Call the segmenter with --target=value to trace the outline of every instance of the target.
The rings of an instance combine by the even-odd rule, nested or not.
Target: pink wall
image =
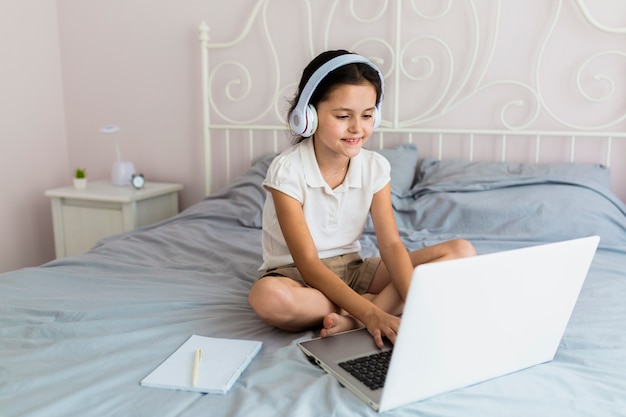
[[[52,0],[3,0],[0,4],[0,50],[2,54],[0,66],[0,179],[2,194],[0,206],[0,272],[42,263],[54,257],[52,226],[49,201],[44,195],[44,190],[69,182],[67,142],[61,78],[56,1]]]
[[[43,193],[47,189],[71,184],[71,173],[76,166],[87,167],[89,179],[108,179],[115,156],[113,144],[97,131],[103,124],[115,123],[121,127],[120,142],[124,159],[133,161],[137,169],[145,174],[148,180],[184,183],[185,189],[181,194],[181,207],[185,208],[204,197],[200,97],[200,82],[197,28],[199,21],[213,16],[216,31],[226,38],[235,34],[237,22],[227,20],[228,12],[221,1],[133,0],[84,1],[80,0],[3,0],[0,4],[0,50],[2,54],[0,69],[0,175],[3,195],[0,207],[0,272],[41,264],[55,258],[50,203]],[[254,2],[238,1],[237,6],[245,9]]]
[[[97,131],[102,125],[115,123],[121,127],[120,142],[124,159],[131,160],[148,180],[179,182],[186,186],[180,197],[182,209],[204,197],[200,91],[200,69],[197,27],[202,19],[210,24],[211,43],[227,42],[237,36],[256,1],[188,0],[3,0],[0,4],[0,49],[3,53],[0,69],[1,175],[3,198],[0,207],[0,271],[42,263],[54,258],[52,230],[49,202],[43,195],[46,189],[70,184],[70,172],[77,166],[87,167],[89,179],[108,179],[115,156],[113,143]],[[493,70],[516,68],[510,63],[522,57],[506,53],[515,44],[515,52],[541,28],[541,13],[516,8],[517,1],[502,1],[512,22],[503,22],[503,29],[512,24],[522,25],[521,17],[531,14],[529,26],[517,32],[530,35],[510,39],[495,52],[504,60],[494,65]],[[272,0],[269,10],[273,28],[301,31],[289,17],[302,5],[291,0]],[[607,24],[624,27],[622,0],[607,0],[601,3],[586,1],[596,16]],[[291,39],[279,39],[281,58],[300,63],[308,60],[309,50],[294,51]],[[561,50],[559,54],[576,53],[587,41],[606,42],[623,47],[623,37],[589,38],[581,32],[575,46]],[[575,0],[564,0],[564,6],[577,25],[584,22],[574,7]],[[245,54],[256,58],[258,68],[268,65],[253,42]],[[446,2],[415,2],[434,13]],[[322,20],[325,4],[335,4],[329,1],[314,1],[314,11]],[[524,4],[541,10],[546,0],[533,0]],[[383,3],[363,0],[356,3],[370,6]],[[347,29],[338,25],[332,28],[351,36]],[[479,2],[479,9],[489,11],[489,3]],[[393,33],[393,28],[374,28]]]
[[[70,165],[86,166],[91,179],[110,179],[111,167],[116,157],[111,137],[101,135],[97,130],[106,123],[120,126],[119,140],[123,159],[132,161],[137,169],[145,175],[147,180],[184,183],[185,188],[180,195],[183,209],[204,197],[202,143],[200,56],[197,29],[201,19],[211,20],[215,41],[226,40],[237,35],[239,15],[243,20],[247,14],[238,11],[249,9],[255,0],[237,1],[234,6],[222,1],[134,0],[109,0],[105,1],[57,0],[62,63]]]

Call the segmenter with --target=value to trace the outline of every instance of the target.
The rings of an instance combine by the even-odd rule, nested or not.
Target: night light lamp
[[[130,186],[132,176],[135,172],[135,168],[132,162],[122,160],[117,133],[121,130],[118,126],[112,125],[107,125],[100,128],[100,133],[110,135],[114,135],[115,141],[114,140],[117,160],[114,163],[112,169],[111,181],[114,186]]]

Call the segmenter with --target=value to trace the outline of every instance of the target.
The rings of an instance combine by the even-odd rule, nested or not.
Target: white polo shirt
[[[343,183],[334,189],[325,182],[316,160],[312,139],[308,138],[277,156],[270,165],[263,185],[268,191],[263,212],[262,230],[263,264],[258,270],[262,271],[293,263],[293,259],[286,244],[277,219],[275,208],[269,189],[275,189],[295,199],[301,203],[306,221],[321,259],[353,252],[358,252],[361,248],[359,240],[366,222],[374,194],[382,189],[390,180],[390,164],[380,153],[364,149],[351,159],[348,172]]]

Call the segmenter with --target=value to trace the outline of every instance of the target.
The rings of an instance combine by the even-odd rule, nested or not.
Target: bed
[[[208,65],[212,51],[206,24],[200,25],[207,176],[207,197],[168,220],[104,239],[86,254],[0,275],[0,416],[320,416],[373,415],[377,414],[304,357],[296,342],[318,335],[316,329],[298,333],[279,331],[260,322],[247,303],[247,294],[261,262],[261,212],[266,195],[261,186],[268,165],[283,145],[284,123],[236,122],[220,120],[210,93],[215,86],[219,59]],[[392,168],[392,198],[401,237],[410,250],[458,237],[469,239],[481,254],[598,234],[602,240],[554,361],[409,405],[386,413],[393,416],[623,416],[626,404],[626,205],[616,194],[615,166],[625,158],[619,141],[625,136],[617,130],[538,130],[531,126],[482,129],[398,123],[401,119],[392,107],[385,115],[385,123],[371,140],[373,147],[390,160]],[[143,387],[138,383],[191,335],[261,340],[264,347],[227,395],[212,395]],[[528,162],[509,157],[512,138],[524,138],[532,148]],[[583,146],[590,137],[600,146],[593,161],[578,162],[573,148]],[[378,253],[370,223],[361,239],[364,256]],[[554,145],[565,149],[563,160],[544,162],[543,150]],[[498,150],[495,158],[482,158],[476,141],[486,140]],[[267,16],[268,2],[258,2],[250,15],[250,23]],[[468,151],[468,155],[447,157],[447,146]],[[404,17],[389,5],[392,22]],[[236,46],[217,43],[216,50],[228,50]],[[226,155],[232,163],[217,165]],[[394,100],[393,89],[385,100]]]

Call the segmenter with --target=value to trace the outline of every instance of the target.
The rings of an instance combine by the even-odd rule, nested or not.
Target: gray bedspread
[[[219,194],[197,204],[168,221],[103,240],[87,254],[0,275],[0,416],[319,416],[376,415],[368,407],[304,357],[295,342],[316,335],[316,330],[291,334],[267,326],[255,317],[246,300],[261,259],[260,236],[261,209],[265,195],[260,185],[271,156],[258,160],[251,170]],[[552,166],[424,161],[402,175],[411,175],[404,189],[394,188],[394,203],[401,235],[408,248],[417,248],[455,237],[466,237],[482,253],[595,234],[601,235],[601,244],[556,356],[552,362],[406,406],[387,414],[395,416],[626,416],[626,208],[608,189],[608,170],[600,166]],[[224,396],[142,387],[138,383],[192,334],[263,340],[263,349],[228,394]],[[377,253],[373,233],[369,225],[362,239],[364,255]]]

